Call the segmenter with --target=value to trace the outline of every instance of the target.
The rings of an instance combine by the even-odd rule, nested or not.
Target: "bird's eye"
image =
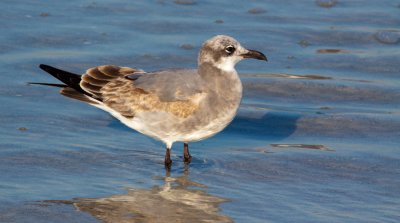
[[[227,46],[225,49],[225,51],[228,55],[232,55],[235,51],[235,47],[230,45],[231,46]]]

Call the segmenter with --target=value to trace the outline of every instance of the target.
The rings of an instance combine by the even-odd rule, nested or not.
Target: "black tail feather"
[[[81,79],[81,75],[76,74],[72,73],[62,70],[44,64],[40,64],[40,68],[53,76],[68,86],[74,89],[79,92],[89,96],[91,96],[91,95],[83,90],[80,86]],[[58,85],[51,84],[37,83],[43,85],[56,86]],[[61,87],[61,85],[58,86]]]
[[[63,88],[64,87],[68,87],[67,85],[63,84],[58,84],[46,83],[32,82],[28,82],[28,85],[41,85],[50,86]]]

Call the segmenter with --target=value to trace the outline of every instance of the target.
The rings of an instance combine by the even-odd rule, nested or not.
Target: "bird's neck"
[[[206,83],[210,90],[213,90],[220,95],[226,94],[241,98],[242,94],[242,84],[238,75],[238,74],[234,68],[230,70],[225,70],[210,63],[203,63],[199,65],[198,72],[201,77]]]

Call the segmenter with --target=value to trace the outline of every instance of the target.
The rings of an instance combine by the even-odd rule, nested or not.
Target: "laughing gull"
[[[147,73],[140,69],[107,65],[99,66],[88,69],[83,75],[78,75],[43,64],[39,67],[64,83],[63,84],[31,83],[37,84],[61,87],[60,93],[65,96],[82,101],[108,112],[127,126],[155,139],[164,142],[166,146],[165,161],[165,166],[170,167],[172,162],[170,155],[172,144],[179,141],[184,143],[184,163],[190,163],[191,159],[188,146],[189,142],[198,141],[212,136],[221,131],[232,121],[236,114],[242,97],[242,84],[234,67],[241,60],[245,58],[251,58],[268,61],[266,57],[262,52],[245,49],[233,37],[217,35],[204,43],[198,55],[198,70],[180,69],[171,69]]]

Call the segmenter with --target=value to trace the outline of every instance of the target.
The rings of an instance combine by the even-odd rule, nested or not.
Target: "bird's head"
[[[222,35],[218,35],[213,37],[205,42],[202,47],[199,54],[198,61],[199,65],[206,63],[210,63],[214,66],[220,69],[227,71],[233,70],[235,65],[241,60],[246,58],[250,58],[267,61],[267,57],[262,53],[258,51],[254,50],[249,50],[241,46],[239,42],[233,38],[228,36]]]

